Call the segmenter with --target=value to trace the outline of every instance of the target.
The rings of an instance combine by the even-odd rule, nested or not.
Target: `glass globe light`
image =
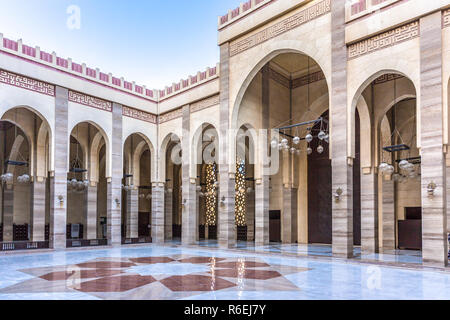
[[[328,134],[324,137],[324,141],[328,143],[329,143],[329,135]]]
[[[318,133],[318,137],[322,142],[325,138],[326,134],[324,131],[320,131],[319,135]]]
[[[308,143],[312,142],[313,138],[314,137],[310,134],[306,135],[305,139]]]
[[[402,170],[403,169],[410,163],[406,160],[403,160],[399,162],[399,166]]]
[[[291,154],[295,154],[296,150],[296,148],[292,147],[290,150]]]
[[[300,137],[297,136],[293,138],[293,142],[296,146],[297,145],[299,144],[301,140]]]
[[[307,150],[307,154],[310,155],[311,155],[313,151],[312,148],[308,147]]]
[[[394,173],[395,169],[392,165],[388,165],[386,172],[387,174],[391,174]]]
[[[288,140],[285,138],[284,137],[281,141],[281,144],[284,146],[288,144]]]
[[[300,149],[296,149],[296,152],[295,152],[298,157],[301,153]]]
[[[323,146],[319,145],[317,149],[317,151],[320,155],[321,154],[325,151],[324,150]]]
[[[196,189],[197,191],[201,191],[202,189],[202,187],[201,186],[197,186]]]
[[[413,171],[414,170],[414,166],[413,164],[408,162],[408,163],[409,164],[405,165],[404,170],[408,171],[409,172]]]
[[[273,139],[271,142],[271,147],[274,149],[278,147],[278,141],[277,139]]]
[[[72,179],[71,182],[72,187],[75,188],[77,187],[77,180],[76,179]]]
[[[380,164],[379,169],[380,171],[384,173],[385,172],[386,172],[389,166],[387,163],[384,162]]]
[[[284,151],[286,151],[290,150],[290,149],[289,145],[284,145],[283,147]]]
[[[281,143],[278,144],[278,149],[281,151],[283,148],[283,144]]]
[[[149,193],[146,197],[147,201],[148,200],[152,199],[152,194]]]

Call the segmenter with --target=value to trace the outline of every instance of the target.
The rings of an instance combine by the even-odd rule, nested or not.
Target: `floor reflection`
[[[91,250],[78,250],[62,252],[0,256],[0,299],[195,299],[348,299],[450,299],[450,273],[430,270],[407,270],[387,266],[352,263],[332,259],[308,258],[308,254],[329,257],[332,248],[325,246],[273,245],[260,247],[242,245],[236,250],[219,250],[213,242],[203,242],[202,247],[182,247],[172,243],[165,246],[154,245]],[[409,261],[413,263],[420,261],[420,252],[390,252],[373,256],[359,255],[355,260],[378,259],[385,261]],[[295,255],[306,255],[301,259]]]

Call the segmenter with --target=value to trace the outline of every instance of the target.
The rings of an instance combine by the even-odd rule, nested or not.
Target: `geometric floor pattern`
[[[103,257],[81,263],[48,267],[26,268],[19,271],[32,277],[18,284],[0,289],[0,294],[41,293],[49,291],[62,293],[79,292],[85,293],[101,299],[176,299],[185,298],[204,292],[225,291],[297,291],[301,289],[285,278],[285,276],[310,270],[306,268],[272,264],[268,264],[258,258],[221,258],[177,254],[166,256],[154,256],[130,258],[111,258]]]
[[[114,248],[83,249],[27,254],[20,253],[0,254],[0,300],[25,299],[42,299],[46,300],[65,299],[82,300],[95,299],[172,300],[176,299],[201,300],[311,300],[411,299],[415,300],[428,299],[450,299],[450,270],[426,270],[411,268],[406,269],[388,265],[375,265],[317,256],[304,256],[299,247],[290,246],[279,248],[284,251],[292,251],[289,255],[275,252],[278,248],[272,247],[271,252],[259,252],[248,250],[224,250],[207,246],[185,247],[171,244],[163,246],[151,245]],[[307,249],[318,253],[322,248],[326,254],[327,247]]]

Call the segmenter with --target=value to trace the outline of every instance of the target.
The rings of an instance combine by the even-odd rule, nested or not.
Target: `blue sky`
[[[116,76],[153,88],[163,89],[163,87],[204,69],[209,66],[213,66],[219,61],[219,51],[217,45],[217,17],[238,6],[241,0],[79,0],[0,0],[0,31],[5,37],[15,40],[22,38],[25,44],[40,46],[42,50],[50,52],[54,51],[61,57],[71,57],[75,62],[84,63],[91,67],[97,67],[106,72],[111,72]],[[69,15],[66,11],[71,4],[80,7],[81,18],[80,29],[71,30],[66,26]]]

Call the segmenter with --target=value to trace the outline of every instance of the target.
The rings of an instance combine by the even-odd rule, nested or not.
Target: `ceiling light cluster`
[[[319,144],[316,150],[317,153],[321,154],[325,151],[323,143],[329,143],[329,135],[326,131],[321,129],[318,135],[314,136],[310,131],[304,138],[298,137],[300,136],[295,136],[291,138],[292,144],[289,143],[289,136],[284,137],[280,142],[276,137],[270,142],[273,149],[277,148],[281,151],[289,152],[294,155],[300,155],[302,151],[298,145],[299,145],[302,140],[305,140],[307,143],[306,154],[310,155],[315,151],[311,148],[311,144],[316,137],[319,141]]]
[[[75,179],[68,180],[67,182],[67,186],[68,192],[77,193],[75,192],[81,193],[85,191],[89,186],[89,181],[87,180],[81,181],[83,180],[78,180],[74,178]]]

